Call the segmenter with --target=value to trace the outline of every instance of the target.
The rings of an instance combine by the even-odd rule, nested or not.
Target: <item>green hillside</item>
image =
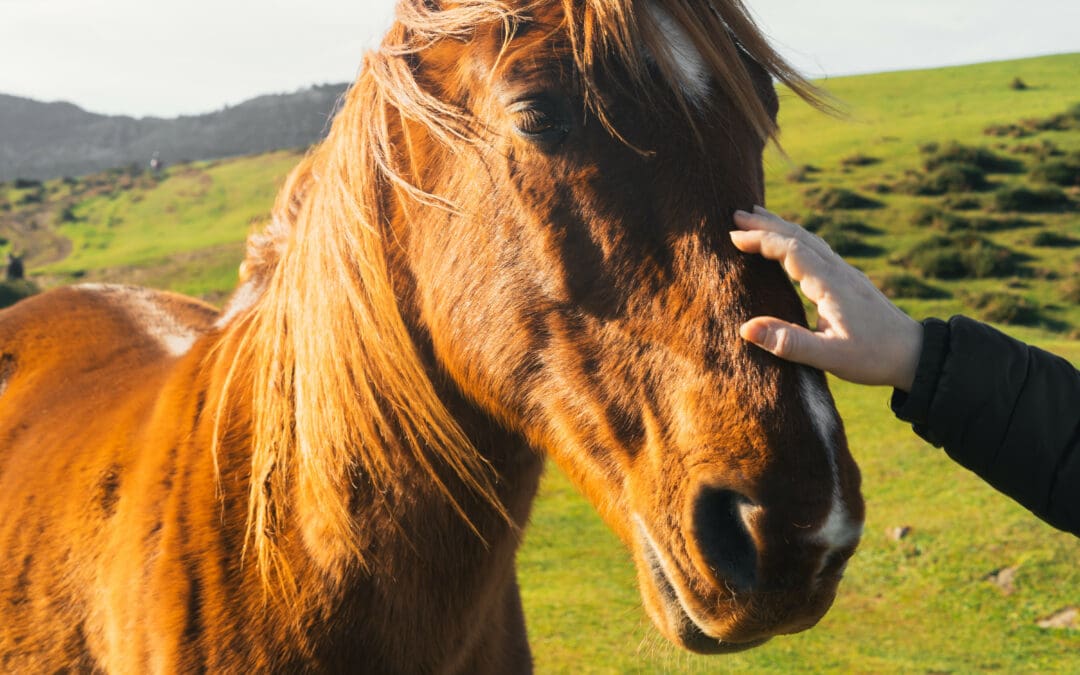
[[[911,314],[945,316],[960,312],[1027,330],[1077,335],[1080,320],[1080,54],[942,69],[841,78],[822,83],[841,105],[842,116],[826,116],[788,95],[781,100],[782,154],[774,148],[767,158],[769,208],[813,228],[867,273]]]
[[[888,391],[832,382],[853,451],[862,468],[868,512],[863,544],[850,564],[835,605],[818,627],[742,654],[704,659],[674,649],[653,630],[641,607],[628,554],[558,470],[548,470],[518,562],[536,667],[543,673],[915,671],[920,672],[1080,672],[1080,627],[1044,628],[1039,622],[1080,603],[1080,541],[1049,528],[921,442],[886,410]],[[992,320],[1009,332],[1080,362],[1080,54],[955,68],[843,78],[823,83],[842,105],[845,115],[833,118],[785,96],[781,116],[784,154],[770,149],[767,164],[769,208],[813,227],[916,316],[968,313]],[[24,250],[35,282],[43,286],[82,280],[124,281],[180,290],[219,302],[234,282],[245,234],[268,214],[274,192],[298,157],[293,152],[220,162],[174,166],[157,176],[121,171],[36,186],[0,185],[0,251]]]

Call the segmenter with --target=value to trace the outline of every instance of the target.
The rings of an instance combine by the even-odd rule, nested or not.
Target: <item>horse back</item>
[[[2,670],[94,670],[101,666],[90,659],[95,642],[105,642],[98,599],[107,592],[107,581],[100,573],[121,527],[113,523],[122,482],[128,482],[140,465],[156,464],[150,454],[167,452],[171,440],[152,441],[152,420],[166,408],[180,409],[184,406],[164,401],[171,372],[199,357],[198,339],[211,330],[217,313],[209,306],[178,295],[118,286],[89,285],[60,289],[29,298],[0,312],[0,514],[0,656]],[[48,643],[40,642],[40,635],[51,635]]]

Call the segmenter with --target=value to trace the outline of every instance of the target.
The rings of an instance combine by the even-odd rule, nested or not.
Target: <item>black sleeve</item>
[[[913,423],[915,432],[960,463],[1055,527],[1080,536],[1080,371],[1063,359],[1009,337],[984,324],[964,317],[953,317],[947,324],[937,319],[924,320],[924,345],[911,393],[893,391],[892,409],[900,419]]]

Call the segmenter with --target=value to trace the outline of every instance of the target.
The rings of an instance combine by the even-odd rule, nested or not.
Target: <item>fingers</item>
[[[753,214],[742,211],[736,211],[734,217],[735,225],[744,231],[763,231],[797,239],[820,255],[825,259],[835,255],[826,243],[820,238],[796,224],[787,221],[760,206],[755,206]]]
[[[740,335],[746,340],[783,359],[823,369],[828,369],[828,355],[823,337],[803,327],[772,317],[757,317],[745,323],[740,328]]]
[[[827,269],[827,263],[819,254],[801,240],[775,232],[759,230],[752,231],[731,231],[731,239],[736,248],[746,253],[759,254],[766,258],[780,262],[789,276],[796,281],[801,282],[809,276],[819,275]]]

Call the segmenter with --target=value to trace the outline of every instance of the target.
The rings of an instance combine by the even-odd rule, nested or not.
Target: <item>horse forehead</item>
[[[706,97],[710,90],[711,71],[701,53],[690,36],[676,20],[656,2],[651,0],[645,4],[646,10],[656,23],[663,38],[666,47],[678,72],[679,86],[691,100],[700,101]],[[649,54],[650,58],[656,55]]]
[[[170,296],[148,289],[128,286],[105,284],[82,284],[72,287],[80,292],[93,293],[108,300],[111,305],[121,310],[134,327],[155,342],[170,356],[181,356],[190,349],[200,334],[198,328],[185,320],[183,309],[170,300]]]

